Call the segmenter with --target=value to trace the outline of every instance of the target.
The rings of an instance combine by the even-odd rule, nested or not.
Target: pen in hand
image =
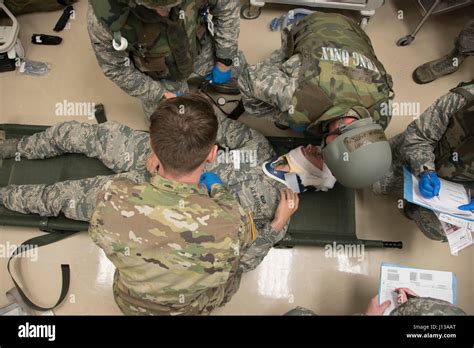
[[[435,184],[431,176],[428,173],[428,178],[433,188],[435,188]],[[439,196],[439,192],[434,196],[439,200],[440,200]],[[423,168],[427,171],[428,171],[428,168],[426,167]]]

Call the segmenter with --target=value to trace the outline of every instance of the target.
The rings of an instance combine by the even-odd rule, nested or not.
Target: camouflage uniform
[[[463,29],[460,33],[455,43],[457,47],[462,54],[469,55],[474,55],[474,20],[471,20]]]
[[[395,308],[389,315],[395,316],[414,315],[420,316],[421,315],[467,315],[463,310],[448,302],[442,300],[431,298],[414,297],[410,297],[407,302],[404,303]]]
[[[280,191],[286,186],[264,175],[262,168],[262,163],[275,158],[276,154],[268,141],[262,134],[242,123],[225,118],[219,117],[219,128],[217,141],[220,148],[217,159],[214,163],[207,165],[206,170],[215,172],[225,182],[226,186],[246,211],[252,212],[255,229],[255,238],[247,251],[241,258],[240,269],[245,272],[252,270],[257,267],[272,247],[284,237],[287,230],[288,224],[280,231],[273,230],[271,224],[280,199]],[[223,160],[227,149],[238,149],[242,160],[239,169],[236,169],[232,160],[228,161]],[[247,159],[249,154],[254,154],[256,160],[251,164]]]
[[[117,303],[125,314],[207,314],[214,308],[227,302],[238,288],[240,280],[239,259],[251,242],[251,219],[227,190],[220,186],[214,186],[209,198],[207,190],[191,185],[168,181],[157,175],[150,179],[146,169],[146,161],[150,153],[147,133],[134,130],[114,122],[97,125],[74,122],[62,123],[29,137],[22,138],[17,147],[19,153],[30,160],[56,156],[66,153],[80,153],[99,159],[109,168],[118,174],[87,179],[61,182],[51,185],[11,185],[6,188],[3,200],[7,208],[25,213],[33,213],[48,216],[64,213],[68,218],[91,221],[89,232],[94,241],[102,248],[117,268],[114,283],[114,292]]]
[[[129,180],[114,180],[105,186],[98,195],[96,208],[92,216],[89,233],[92,238],[117,268],[114,279],[113,289],[116,302],[126,315],[181,315],[206,314],[229,301],[238,288],[241,274],[238,270],[239,257],[246,249],[251,240],[251,220],[229,192],[222,186],[214,184],[210,196],[205,188],[167,180],[159,176],[154,176],[149,183],[137,184]]]
[[[116,51],[112,45],[113,37],[111,32],[98,20],[90,3],[89,3],[87,19],[90,39],[99,64],[105,75],[129,95],[137,97],[141,100],[147,119],[152,115],[166,91],[183,94],[190,91],[186,80],[176,81],[168,79],[154,79],[141,71],[130,61],[129,53],[125,51]],[[216,62],[216,56],[223,59],[235,59],[232,72],[235,78],[239,75],[241,66],[245,65],[245,59],[242,53],[238,51],[238,38],[240,30],[239,5],[238,0],[209,0],[209,10],[213,17],[215,34],[213,38],[207,31],[201,42],[201,51],[194,61],[194,73],[201,76],[207,75],[212,69]],[[235,64],[237,60],[239,65]]]
[[[126,126],[115,122],[108,122],[100,125],[74,122],[60,123],[42,132],[21,139],[17,146],[18,153],[23,157],[29,159],[40,159],[54,157],[66,153],[82,153],[90,157],[97,158],[117,175],[113,176],[101,176],[80,180],[72,180],[60,182],[50,185],[11,185],[7,187],[3,195],[3,203],[9,209],[28,214],[32,213],[44,216],[56,216],[60,213],[73,220],[89,221],[95,208],[95,201],[98,193],[106,183],[112,179],[125,178],[137,183],[149,181],[150,177],[146,170],[146,161],[151,152],[148,143],[148,133],[133,130]]]
[[[381,112],[383,105],[393,97],[391,77],[386,72],[383,66],[377,59],[368,37],[351,19],[338,14],[315,12],[282,33],[282,48],[273,52],[271,56],[259,64],[246,66],[239,78],[239,86],[246,111],[301,130],[310,128],[313,133],[320,134],[324,132],[328,123],[346,114],[355,107],[365,107],[375,121],[386,128],[390,120],[389,107],[386,113]]]
[[[407,165],[413,173],[418,176],[423,172],[425,167],[431,170],[436,170],[439,176],[446,179],[462,183],[468,189],[474,189],[474,144],[472,140],[472,134],[474,126],[472,122],[472,106],[470,111],[464,111],[467,116],[463,127],[457,116],[467,104],[467,99],[457,92],[450,92],[440,98],[434,103],[417,119],[410,123],[405,132],[398,135],[390,140],[392,151],[393,160],[391,169],[385,176],[373,185],[373,191],[377,194],[392,192],[402,195],[403,185],[403,165]],[[446,240],[445,232],[435,214],[430,210],[408,203],[406,210],[408,217],[412,218],[423,233],[431,239],[440,240]],[[474,95],[474,84],[470,83],[461,88]],[[471,133],[465,140],[464,132]],[[454,152],[458,156],[458,160],[453,159]]]
[[[146,169],[146,161],[150,153],[148,142],[149,135],[145,132],[133,130],[126,126],[113,122],[109,122],[99,125],[74,122],[65,122],[50,128],[43,132],[22,139],[18,145],[18,151],[24,158],[37,159],[57,156],[65,152],[82,153],[100,160],[118,175],[97,177],[88,179],[60,182],[53,185],[12,185],[7,187],[3,195],[3,201],[7,208],[24,213],[33,213],[45,216],[56,216],[61,212],[71,219],[89,221],[95,208],[95,200],[102,187],[110,180],[116,178],[126,178],[138,183],[149,182],[150,177]],[[220,147],[216,161],[207,165],[206,170],[216,172],[246,212],[251,212],[256,230],[253,242],[241,259],[240,271],[251,271],[261,262],[273,245],[283,238],[288,226],[280,231],[274,230],[271,225],[280,197],[279,191],[285,186],[265,176],[261,168],[262,163],[276,156],[266,137],[242,123],[219,116],[219,127],[217,141]],[[238,148],[241,159],[240,168],[236,169],[230,151]]]
[[[450,303],[442,300],[424,297],[410,297],[407,302],[396,307],[389,315],[397,316],[414,315],[418,316],[425,315],[467,315],[464,311]],[[284,314],[286,315],[297,316],[317,315],[314,311],[301,307],[297,307]]]

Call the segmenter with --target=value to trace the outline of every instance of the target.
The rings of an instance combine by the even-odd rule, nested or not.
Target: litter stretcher
[[[341,244],[361,244],[367,247],[388,248],[402,248],[402,242],[391,242],[376,240],[361,240],[357,238],[355,227],[355,192],[336,183],[335,189],[325,192],[308,192],[301,194],[299,208],[292,218],[287,234],[275,247],[288,248],[300,245],[311,246],[323,246],[335,242]],[[114,174],[97,159],[89,158],[81,154],[66,154],[54,158],[38,160],[29,160],[22,158],[19,162],[15,158],[3,160],[0,166],[0,188],[11,184],[52,184],[56,182],[67,180],[74,180],[101,175],[109,175]],[[33,227],[48,233],[24,242],[23,245],[33,245],[42,246],[59,241],[81,231],[88,231],[88,222],[70,220],[63,216],[55,217],[42,217],[38,215],[13,212],[0,205],[0,225],[11,226]],[[46,308],[34,304],[23,292],[13,277],[13,281],[25,303],[31,308],[38,311],[46,311],[54,308],[62,302],[67,294],[69,286],[70,274],[69,265],[61,265],[62,273],[62,290],[58,301],[54,306]],[[5,138],[19,138],[45,130],[48,126],[5,124],[1,124],[0,131],[4,132]],[[297,146],[308,144],[308,139],[302,138],[270,137],[269,139],[278,154],[283,154]],[[10,273],[10,260],[22,252],[17,249],[8,263],[8,270]]]
[[[278,244],[283,247],[291,247],[299,245],[325,245],[334,241],[345,244],[363,244],[367,247],[377,247],[402,248],[402,242],[389,242],[373,240],[358,240],[355,230],[355,192],[336,183],[335,189],[325,192],[308,192],[301,194],[299,209],[292,218],[287,236]],[[28,160],[22,158],[20,162],[13,159],[3,160],[0,170],[0,188],[11,184],[52,184],[56,182],[67,180],[74,180],[101,175],[109,175],[114,174],[98,160],[79,154],[67,154],[54,158],[38,160]],[[55,217],[41,217],[37,215],[27,215],[11,211],[0,205],[0,225],[34,227],[46,232],[75,232],[88,230],[88,222],[69,220],[63,216]],[[0,129],[5,132],[5,138],[18,138],[45,130],[47,126],[3,124]],[[308,140],[303,138],[269,137],[270,141],[278,154],[283,154],[297,146],[306,145]]]

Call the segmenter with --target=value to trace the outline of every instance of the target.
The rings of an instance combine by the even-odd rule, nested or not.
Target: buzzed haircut
[[[164,170],[173,175],[181,176],[191,173],[199,167],[206,159],[216,141],[218,129],[218,121],[213,108],[206,98],[197,94],[191,94],[184,96],[168,99],[162,102],[151,117],[150,132],[151,147],[159,159]]]

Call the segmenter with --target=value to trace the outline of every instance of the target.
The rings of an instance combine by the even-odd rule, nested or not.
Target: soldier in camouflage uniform
[[[246,65],[239,78],[239,85],[242,95],[242,102],[247,112],[273,120],[279,128],[290,128],[296,131],[311,133],[318,138],[323,138],[322,152],[325,163],[339,183],[347,187],[358,189],[370,186],[384,174],[390,166],[390,149],[384,131],[391,119],[390,101],[393,96],[391,79],[376,56],[368,37],[353,20],[339,14],[314,12],[282,32],[282,48],[274,52],[269,58],[254,66]]]
[[[466,315],[465,311],[446,301],[427,297],[410,297],[406,302],[398,306],[391,311],[389,315],[396,316],[406,316],[413,315],[417,316],[430,315]],[[286,315],[299,316],[317,315],[315,312],[303,307],[297,307],[284,314]]]
[[[228,189],[247,212],[251,212],[255,228],[253,241],[246,252],[241,256],[240,270],[246,272],[257,267],[272,247],[285,236],[288,226],[288,221],[275,228],[276,211],[280,203],[281,191],[286,186],[274,180],[263,173],[262,164],[275,157],[274,151],[267,139],[257,131],[239,122],[218,115],[219,125],[217,140],[219,146],[216,161],[207,165],[205,170],[214,172],[223,179]],[[55,125],[43,132],[22,139],[8,150],[7,143],[0,144],[0,154],[12,156],[18,151],[23,158],[38,159],[57,156],[67,152],[82,153],[100,160],[109,168],[117,173],[116,178],[126,178],[137,183],[150,182],[150,175],[147,171],[147,160],[150,156],[149,136],[147,132],[137,131],[115,122],[109,122],[98,125],[74,122],[66,122]],[[30,185],[10,186],[3,190],[3,203],[7,208],[24,213],[32,213],[56,217],[61,212],[71,219],[89,221],[95,208],[95,200],[102,187],[112,179],[108,175],[81,180],[60,182],[53,185]],[[240,158],[237,166],[234,157]]]
[[[238,50],[239,23],[239,0],[130,0],[90,0],[88,11],[88,29],[93,49],[104,74],[128,94],[141,100],[147,119],[154,112],[160,100],[189,92],[187,81],[193,73],[213,81],[213,86],[223,93],[227,90],[238,90],[236,81],[241,65],[245,63],[243,55]]]
[[[270,119],[281,125],[286,125],[297,131],[307,130],[318,135],[326,132],[330,122],[345,116],[354,107],[362,107],[368,110],[374,120],[386,128],[390,120],[390,113],[382,111],[382,107],[392,96],[392,83],[391,78],[377,58],[368,37],[353,20],[339,14],[315,12],[293,26],[284,30],[282,34],[282,48],[273,52],[271,56],[259,64],[245,66],[239,79],[239,85],[243,98],[243,103],[247,112]],[[352,116],[363,117],[356,112]]]
[[[391,313],[389,314],[393,316],[416,315],[467,315],[464,311],[458,307],[446,301],[432,298],[422,297],[410,297],[408,301],[396,307]]]
[[[118,175],[63,182],[51,185],[12,185],[3,189],[3,203],[7,208],[24,213],[35,213],[44,216],[55,216],[62,212],[70,219],[91,220],[89,233],[95,243],[99,245],[116,267],[113,289],[117,304],[125,314],[208,314],[213,308],[224,305],[238,289],[241,275],[239,261],[251,242],[254,229],[251,214],[243,209],[228,190],[219,183],[206,185],[207,190],[196,183],[191,184],[192,176],[198,179],[205,163],[200,163],[193,173],[180,168],[187,168],[204,155],[209,162],[217,150],[215,143],[218,130],[218,121],[210,104],[202,97],[179,97],[164,102],[153,116],[150,128],[151,138],[146,132],[136,131],[114,122],[98,125],[74,122],[62,123],[17,142],[15,151],[25,158],[38,159],[69,153],[82,153],[99,159]],[[170,147],[163,140],[164,136],[181,138],[173,158],[176,163],[165,161],[166,155],[161,152]],[[161,159],[156,175],[150,178],[146,168],[147,159],[152,152]],[[3,148],[1,152],[4,158],[12,155]],[[190,151],[186,138],[196,146]],[[178,112],[181,105],[186,111],[183,115]],[[195,122],[202,126],[198,134]],[[210,153],[202,144],[209,143]]]
[[[390,171],[379,181],[372,186],[375,194],[384,194],[390,192],[402,194],[403,186],[403,165],[407,166],[415,176],[421,176],[426,173],[433,175],[434,181],[439,176],[445,179],[463,184],[468,191],[474,189],[474,120],[473,116],[474,108],[474,84],[472,81],[466,84],[462,84],[437,100],[418,118],[409,124],[406,131],[391,139],[393,162]],[[405,212],[408,217],[413,219],[423,233],[430,239],[446,241],[446,235],[438,219],[432,211],[408,202],[405,206]],[[463,209],[474,210],[472,202]]]

